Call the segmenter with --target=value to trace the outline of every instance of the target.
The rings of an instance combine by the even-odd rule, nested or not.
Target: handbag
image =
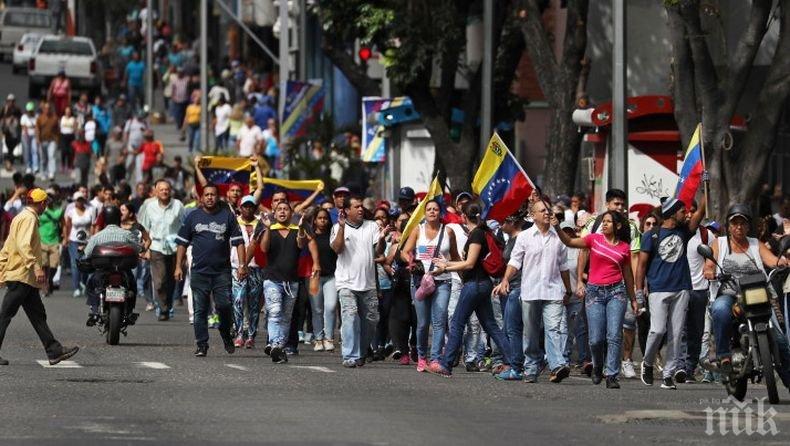
[[[432,262],[429,269],[422,277],[418,288],[415,293],[415,298],[419,301],[421,301],[435,292],[436,286],[434,278],[430,273],[435,266]],[[437,256],[441,249],[444,233],[444,227],[443,223],[440,227],[440,233],[436,249],[434,251],[432,258]]]

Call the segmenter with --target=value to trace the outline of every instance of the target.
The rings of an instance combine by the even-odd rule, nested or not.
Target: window
[[[28,12],[16,11],[7,11],[4,17],[4,26],[13,26],[29,28],[52,28],[52,15],[45,13]]]
[[[84,41],[64,40],[46,40],[42,41],[38,51],[39,54],[65,54],[87,56],[93,56],[93,52],[90,44]]]

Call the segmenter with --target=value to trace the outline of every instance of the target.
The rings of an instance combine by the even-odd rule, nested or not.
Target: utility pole
[[[610,145],[611,151],[609,171],[609,188],[620,188],[627,192],[627,145],[628,125],[626,94],[627,90],[626,37],[626,0],[612,0],[613,5],[614,33],[613,60],[613,77],[612,81],[613,89],[612,103],[613,111],[612,132]]]
[[[282,125],[284,114],[286,91],[290,68],[289,39],[289,25],[288,4],[288,0],[279,0],[279,14],[280,26],[279,49],[279,71],[280,89],[278,97],[279,101],[278,108],[280,120],[280,125]]]
[[[482,151],[487,145],[492,133],[492,106],[493,52],[493,22],[494,0],[483,0],[483,50],[482,73],[481,124],[481,132],[480,136],[481,146]]]
[[[298,42],[299,66],[299,81],[307,81],[307,56],[306,52],[307,44],[307,16],[306,12],[307,6],[307,0],[299,0],[299,11],[298,34],[299,37]]]
[[[149,113],[153,111],[153,34],[152,30],[153,26],[153,0],[147,0],[146,11],[147,9],[146,20],[146,58],[145,65],[146,69],[145,74],[146,75],[145,82],[146,89],[145,94],[145,104],[147,105]]]
[[[207,101],[208,85],[207,75],[208,67],[207,42],[208,0],[200,0],[200,82],[201,88],[200,103],[201,109],[200,132],[200,150],[206,154],[208,147],[208,99]]]

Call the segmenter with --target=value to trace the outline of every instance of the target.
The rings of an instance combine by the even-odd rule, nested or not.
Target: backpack
[[[499,278],[503,277],[507,266],[504,260],[503,253],[503,244],[489,231],[485,231],[485,236],[489,252],[483,260],[482,265],[483,268],[488,275],[495,278]]]

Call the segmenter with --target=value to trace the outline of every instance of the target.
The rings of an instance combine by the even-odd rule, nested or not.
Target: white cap
[[[81,198],[84,199],[85,199],[85,195],[84,193],[80,191],[76,191],[72,196],[72,200],[75,201]]]
[[[15,98],[14,94],[10,93],[7,96],[7,101],[11,101],[15,100]]]

